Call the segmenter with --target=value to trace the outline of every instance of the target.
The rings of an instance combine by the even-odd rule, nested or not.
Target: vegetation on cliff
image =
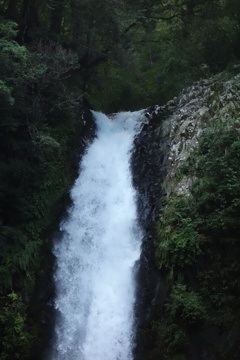
[[[209,117],[199,140],[199,145],[187,157],[172,177],[171,192],[165,201],[164,210],[157,225],[157,235],[156,252],[157,266],[166,278],[169,289],[165,302],[158,308],[158,316],[152,326],[152,330],[155,336],[154,350],[149,358],[155,359],[159,356],[165,359],[190,359],[198,356],[204,359],[238,359],[240,354],[239,342],[240,318],[239,306],[240,286],[239,278],[240,270],[239,261],[240,249],[239,245],[240,231],[239,215],[240,211],[240,157],[239,113],[232,100],[231,110],[224,107],[226,96],[219,82],[214,86],[220,88],[214,96],[215,104],[220,106],[214,119]],[[226,82],[228,88],[227,93],[237,97],[239,93],[239,75],[234,80]],[[189,189],[180,194],[178,185],[184,177],[192,180]]]

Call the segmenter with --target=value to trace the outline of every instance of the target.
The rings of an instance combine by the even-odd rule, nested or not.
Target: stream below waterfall
[[[54,243],[53,251],[56,258],[56,267],[54,278],[56,289],[55,305],[56,313],[55,334],[50,359],[55,360],[132,360],[132,352],[134,344],[135,264],[140,257],[142,234],[137,218],[136,192],[133,187],[130,167],[131,151],[135,137],[147,121],[143,111],[121,113],[108,117],[100,113],[93,112],[97,126],[97,132],[96,137],[87,149],[81,161],[79,175],[71,191],[72,205],[65,220],[61,224],[60,228],[62,235]]]

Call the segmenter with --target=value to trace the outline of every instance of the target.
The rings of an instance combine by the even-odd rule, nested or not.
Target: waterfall
[[[135,297],[134,274],[134,266],[140,255],[141,239],[142,235],[137,219],[136,194],[132,185],[130,165],[131,151],[135,135],[139,133],[143,124],[148,121],[142,111],[132,113],[128,112],[116,114],[110,118],[100,113],[93,112],[97,126],[97,136],[87,150],[80,164],[79,176],[71,190],[72,206],[69,210],[66,220],[61,223],[62,237],[55,241],[53,251],[56,257],[56,270],[54,276],[56,287],[55,307],[57,315],[54,343],[51,356],[51,360],[131,360],[134,337],[134,307]]]

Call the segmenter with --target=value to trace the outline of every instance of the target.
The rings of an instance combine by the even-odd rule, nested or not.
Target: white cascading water
[[[67,219],[61,224],[62,237],[54,245],[57,266],[55,274],[56,293],[55,306],[58,314],[55,329],[55,339],[51,359],[56,360],[132,360],[135,291],[134,278],[134,264],[140,258],[141,236],[141,231],[137,222],[136,195],[132,185],[130,166],[131,149],[133,145],[134,136],[141,131],[142,124],[147,121],[142,111],[116,114],[112,119],[100,113],[93,112],[97,125],[97,137],[89,147],[81,162],[80,173],[71,192],[73,205],[69,211]]]

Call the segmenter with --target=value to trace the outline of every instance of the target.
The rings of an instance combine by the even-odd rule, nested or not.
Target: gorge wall
[[[239,159],[240,105],[240,75],[220,74],[207,80],[203,80],[183,90],[179,96],[170,101],[162,108],[157,107],[147,110],[151,116],[150,124],[144,127],[140,136],[136,141],[136,148],[132,158],[134,182],[139,192],[138,204],[140,218],[145,230],[145,237],[142,256],[140,264],[137,312],[137,339],[135,353],[136,359],[217,359],[240,358],[239,337],[240,329],[238,300],[240,295],[238,258],[240,250],[239,242],[240,230],[238,216],[240,209],[239,191],[240,187]]]

